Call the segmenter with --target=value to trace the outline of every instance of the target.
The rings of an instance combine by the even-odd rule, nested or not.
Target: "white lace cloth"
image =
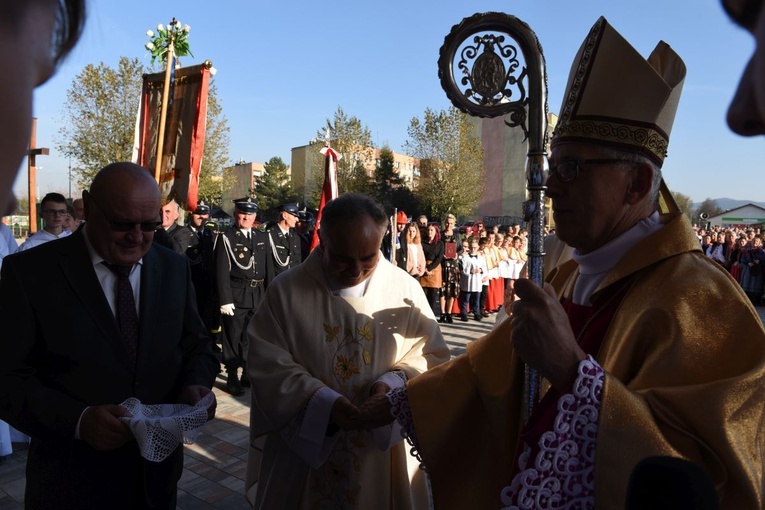
[[[208,409],[213,402],[215,397],[213,393],[209,393],[193,406],[184,404],[167,404],[145,405],[135,398],[129,398],[120,405],[128,410],[133,416],[119,419],[128,424],[137,441],[143,458],[153,462],[160,462],[168,457],[181,443],[192,444],[196,439],[202,427],[206,422]]]

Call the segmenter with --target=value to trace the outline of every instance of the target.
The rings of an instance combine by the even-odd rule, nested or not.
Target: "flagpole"
[[[167,52],[166,68],[160,115],[158,134],[157,149],[155,160],[155,179],[159,186],[163,167],[163,155],[166,122],[171,74],[173,63],[174,50],[173,37],[169,36]],[[173,18],[173,23],[175,22],[175,18]]]
[[[390,262],[395,264],[396,258],[396,249],[397,227],[398,209],[394,207],[393,216],[390,223],[390,228],[391,230],[390,235],[391,245],[390,258]]]

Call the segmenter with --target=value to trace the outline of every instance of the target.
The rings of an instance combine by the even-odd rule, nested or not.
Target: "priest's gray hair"
[[[388,221],[387,216],[381,206],[368,196],[356,193],[346,193],[328,202],[322,211],[322,216],[320,222],[320,228],[330,230],[340,222],[365,215],[370,217],[383,230],[387,227]]]

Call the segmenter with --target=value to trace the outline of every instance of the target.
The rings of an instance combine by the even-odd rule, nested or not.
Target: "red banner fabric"
[[[210,71],[204,64],[179,68],[174,71],[174,82],[171,89],[172,96],[168,105],[163,153],[164,163],[159,185],[165,200],[173,199],[186,209],[193,211],[197,204],[199,176],[205,140]],[[158,128],[165,72],[144,75],[140,109],[137,121],[134,162],[155,173]]]

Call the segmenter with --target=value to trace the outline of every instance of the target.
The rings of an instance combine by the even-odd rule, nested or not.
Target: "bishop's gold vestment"
[[[661,455],[681,457],[700,464],[712,477],[724,509],[763,509],[763,408],[765,404],[765,332],[754,308],[731,276],[702,254],[695,236],[683,215],[662,218],[665,227],[643,239],[619,261],[594,294],[633,275],[636,279],[615,314],[595,359],[606,372],[596,444],[595,479],[596,509],[624,509],[629,476],[637,463],[646,456]],[[421,455],[430,474],[436,509],[499,508],[501,488],[510,484],[521,419],[523,367],[511,349],[509,319],[483,338],[468,345],[467,353],[406,383]],[[577,264],[570,260],[551,273],[548,279],[561,296],[569,296],[577,275]]]

